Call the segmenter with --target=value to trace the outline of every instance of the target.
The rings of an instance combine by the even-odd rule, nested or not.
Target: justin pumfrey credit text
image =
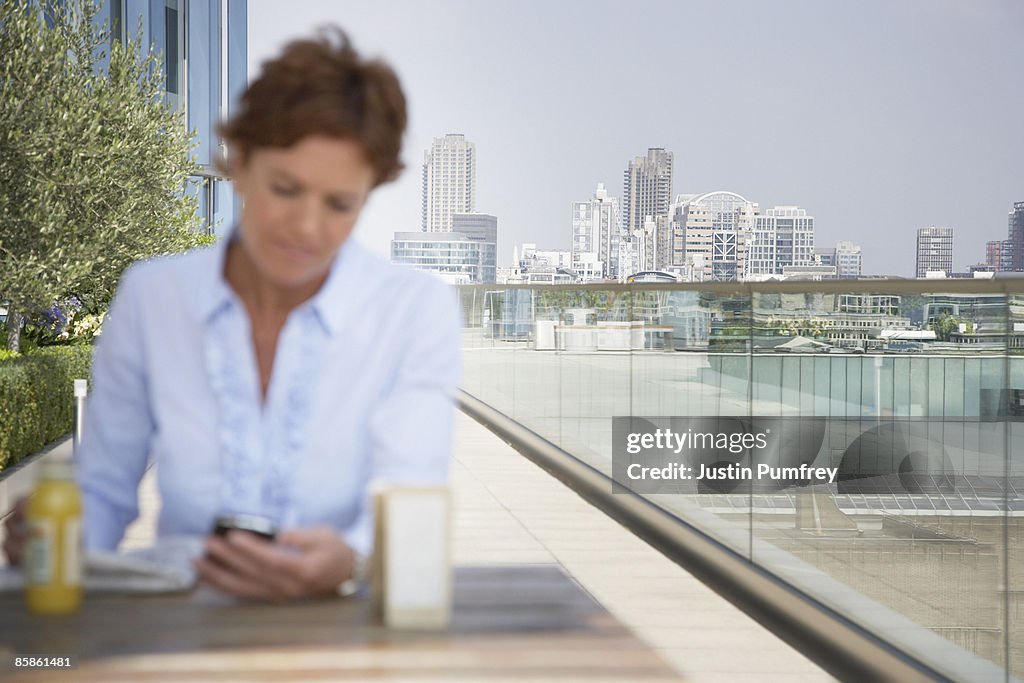
[[[798,466],[779,466],[766,463],[759,463],[748,466],[733,463],[710,466],[702,462],[687,464],[683,462],[670,462],[655,466],[633,463],[626,467],[626,476],[631,480],[788,480],[813,480],[835,482],[839,467],[817,467],[805,463]],[[737,454],[750,450],[759,450],[767,448],[770,429],[755,433],[745,432],[697,432],[691,429],[679,433],[667,428],[660,428],[650,432],[633,432],[628,434],[626,440],[626,452],[633,456],[649,450],[679,454],[684,450],[689,452],[710,449]]]

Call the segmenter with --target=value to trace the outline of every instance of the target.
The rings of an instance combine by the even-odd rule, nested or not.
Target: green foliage
[[[597,290],[576,290],[560,287],[550,288],[541,286],[537,288],[537,319],[562,320],[567,309],[588,308],[595,309],[598,320],[626,321],[651,317],[652,311],[656,312],[659,304],[659,291],[639,291],[632,289],[625,291]]]
[[[958,332],[961,324],[965,324],[965,331],[969,334],[974,332],[974,324],[970,321],[942,312],[931,326],[931,329],[935,332],[937,341],[947,342],[951,340],[952,335]]]
[[[790,319],[772,319],[763,326],[764,331],[775,336],[781,335],[786,336],[798,336],[818,338],[824,336],[827,330],[826,322],[820,319],[800,318]]]
[[[122,272],[134,260],[188,248],[200,242],[195,200],[184,191],[195,166],[191,158],[192,136],[184,127],[182,117],[164,105],[162,72],[156,54],[142,52],[138,39],[123,47],[96,24],[97,0],[26,4],[25,0],[0,2],[0,299],[9,300],[11,310],[20,314],[46,308],[62,298],[75,295],[87,313],[98,314],[106,308]]]
[[[39,450],[44,446],[72,429],[74,420],[73,379],[89,377],[92,348],[84,345],[55,347],[35,350],[0,362],[0,470]]]
[[[26,352],[37,347],[35,340],[29,337],[22,336],[19,347],[17,351],[12,351],[9,346],[9,328],[7,322],[0,323],[0,349],[16,354]]]

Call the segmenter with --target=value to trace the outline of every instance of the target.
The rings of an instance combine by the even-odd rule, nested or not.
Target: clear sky
[[[984,260],[984,241],[1006,238],[1007,215],[1014,201],[1024,201],[1024,3],[1019,0],[725,0],[609,2],[598,0],[249,0],[249,76],[288,41],[330,21],[346,28],[360,51],[389,60],[402,78],[410,103],[411,122],[404,155],[408,169],[399,181],[376,192],[361,220],[358,236],[369,246],[386,255],[394,231],[420,230],[422,159],[433,137],[460,131],[477,145],[477,210],[499,216],[499,265],[510,265],[513,245],[533,241],[541,248],[569,249],[572,202],[589,198],[600,181],[620,199],[626,162],[654,146],[675,152],[674,194],[729,190],[767,207],[798,204],[815,217],[817,247],[848,238],[863,246],[865,274],[913,275],[915,229],[933,224],[955,227],[955,269]]]

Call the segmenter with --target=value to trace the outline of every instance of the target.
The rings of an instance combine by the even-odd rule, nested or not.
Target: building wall
[[[195,160],[200,168],[189,191],[196,196],[205,230],[222,235],[229,231],[237,218],[239,207],[229,183],[217,169],[215,164],[221,149],[216,132],[216,124],[229,115],[247,83],[247,0],[107,0],[102,6],[98,21],[117,23],[114,39],[133,39],[139,30],[143,46],[150,47],[160,54],[163,64],[167,104],[186,114],[187,129],[196,131]]]

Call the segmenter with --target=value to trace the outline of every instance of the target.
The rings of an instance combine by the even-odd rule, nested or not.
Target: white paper
[[[148,593],[188,591],[196,584],[196,575],[192,562],[203,553],[203,538],[179,536],[161,539],[153,546],[123,553],[96,551],[90,551],[85,554],[83,587],[88,592]],[[24,584],[23,573],[20,568],[4,567],[0,569],[0,591],[22,590]]]

